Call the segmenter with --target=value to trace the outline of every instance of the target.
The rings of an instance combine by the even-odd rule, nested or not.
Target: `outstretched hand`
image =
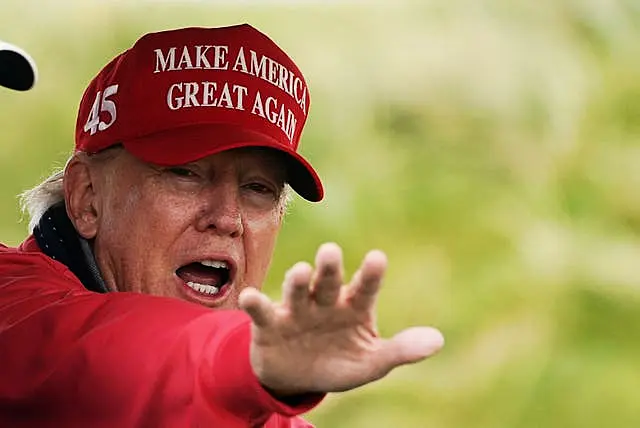
[[[314,270],[308,263],[298,262],[287,272],[283,285],[283,302],[275,303],[255,288],[247,288],[241,294],[239,304],[253,319],[250,358],[253,370],[263,385],[280,396],[317,392],[336,392],[349,390],[379,379],[396,367],[422,360],[438,352],[444,344],[444,338],[438,330],[428,327],[411,327],[386,340],[377,334],[375,315],[375,303],[387,263],[384,252],[370,251],[348,285],[343,286],[343,265],[341,248],[335,244],[323,244],[317,252]]]

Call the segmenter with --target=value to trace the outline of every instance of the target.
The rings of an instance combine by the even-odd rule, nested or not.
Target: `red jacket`
[[[86,290],[69,269],[41,252],[31,236],[19,248],[9,248],[0,244],[0,427],[124,428],[129,427],[312,427],[296,416],[309,410],[319,403],[323,396],[312,396],[294,406],[277,400],[262,388],[252,370],[249,363],[250,320],[242,311],[215,311],[179,300],[134,293],[97,293]]]

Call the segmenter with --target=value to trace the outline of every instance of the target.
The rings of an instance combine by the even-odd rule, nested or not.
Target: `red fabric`
[[[17,249],[0,246],[0,427],[110,427],[311,427],[308,423],[296,416],[309,410],[319,403],[323,396],[317,394],[294,406],[278,401],[262,388],[251,369],[249,361],[250,321],[242,311],[216,311],[178,300],[133,293],[114,293],[100,294],[87,291],[68,269],[40,252],[31,237]]]
[[[175,165],[189,163],[208,155],[239,146],[266,146],[283,152],[294,167],[288,181],[300,195],[312,201],[323,199],[323,186],[313,167],[297,152],[310,105],[309,91],[303,75],[291,58],[267,36],[248,24],[215,28],[184,28],[147,34],[105,66],[91,82],[82,97],[76,124],[76,150],[94,153],[118,143],[123,143],[126,149],[146,162]]]

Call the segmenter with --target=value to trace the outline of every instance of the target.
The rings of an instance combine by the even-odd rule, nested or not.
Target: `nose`
[[[243,219],[241,205],[239,198],[240,196],[236,183],[228,183],[219,183],[212,185],[202,193],[202,204],[196,224],[196,229],[201,232],[212,231],[221,236],[227,236],[235,238],[243,235]]]

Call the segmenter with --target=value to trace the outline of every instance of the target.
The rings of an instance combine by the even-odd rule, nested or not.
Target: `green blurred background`
[[[311,84],[311,115],[301,149],[316,166],[326,183],[327,199],[318,205],[295,199],[281,236],[266,290],[276,298],[284,270],[299,259],[312,260],[318,245],[329,240],[344,246],[348,274],[353,272],[366,250],[376,247],[387,251],[390,266],[379,306],[380,330],[387,336],[409,325],[432,324],[442,329],[448,342],[442,353],[430,361],[398,369],[381,382],[331,397],[306,417],[319,427],[431,427],[435,428],[640,427],[640,57],[640,1],[572,0],[543,1],[479,0],[403,2],[235,2],[233,6],[213,1],[1,1],[0,38],[24,46],[37,59],[41,78],[33,92],[0,91],[1,140],[0,161],[0,237],[6,244],[20,243],[27,231],[18,209],[16,195],[64,164],[72,146],[76,108],[85,85],[110,58],[129,46],[144,32],[183,26],[213,26],[249,22],[266,32],[293,56]]]

